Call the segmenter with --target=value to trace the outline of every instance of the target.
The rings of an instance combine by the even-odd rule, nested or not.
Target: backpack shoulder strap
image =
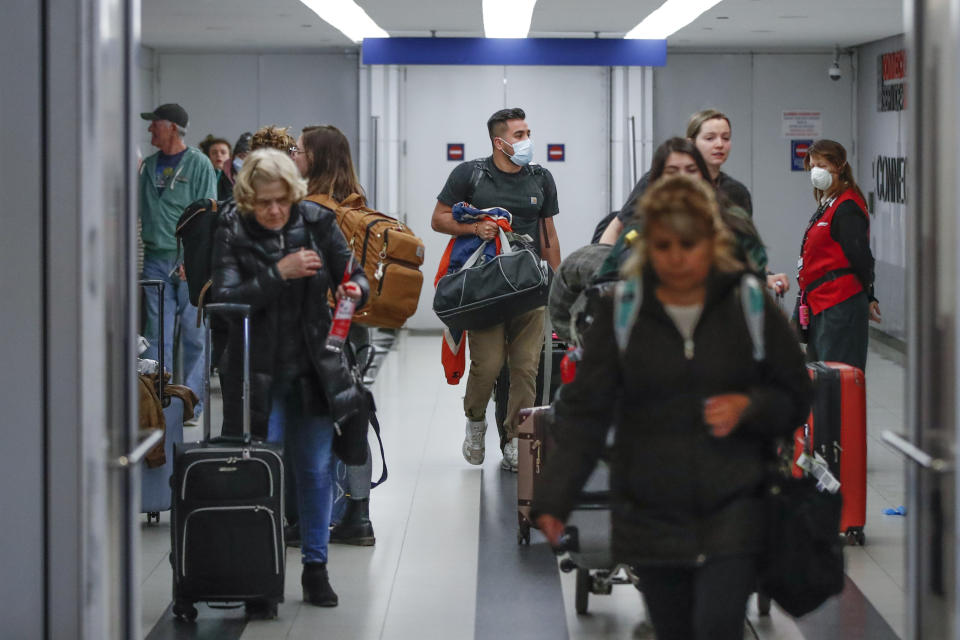
[[[470,185],[467,200],[471,205],[477,187],[482,179],[485,172],[486,172],[485,159],[481,158],[472,160],[472,172]]]
[[[625,353],[633,327],[637,318],[643,299],[643,286],[641,277],[637,276],[622,280],[617,283],[614,290],[614,311],[613,315],[614,333],[621,354]]]
[[[739,296],[745,320],[752,343],[754,360],[759,362],[765,358],[765,337],[764,332],[765,310],[765,301],[763,287],[758,278],[750,272],[743,276],[739,288]]]
[[[324,194],[312,194],[305,197],[304,199],[334,211],[341,205],[335,199],[328,195]]]

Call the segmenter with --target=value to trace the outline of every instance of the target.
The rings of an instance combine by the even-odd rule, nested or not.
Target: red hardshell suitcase
[[[814,396],[811,413],[806,425],[796,432],[794,454],[795,461],[804,450],[819,454],[827,461],[830,471],[841,483],[840,490],[843,500],[840,532],[846,536],[849,542],[862,545],[865,541],[864,528],[866,516],[866,462],[867,458],[865,377],[863,370],[846,364],[833,362],[815,362],[807,365],[814,384]],[[795,465],[794,473],[799,476],[803,472]]]

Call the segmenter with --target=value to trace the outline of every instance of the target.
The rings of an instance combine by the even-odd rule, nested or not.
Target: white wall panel
[[[342,130],[350,142],[355,162],[359,137],[358,120],[359,81],[356,55],[312,55],[280,54],[259,56],[259,89],[257,93],[259,103],[258,120],[260,124],[274,124],[291,127],[296,132],[310,124],[330,124]]]
[[[535,145],[533,160],[551,171],[557,185],[560,214],[554,219],[563,256],[590,242],[596,224],[609,213],[610,172],[610,102],[609,69],[605,67],[543,67],[516,66],[505,69],[507,106],[519,106],[525,110]],[[565,162],[552,162],[547,160],[547,144],[560,143],[565,145]]]
[[[245,131],[253,131],[264,125],[290,126],[295,137],[306,124],[333,124],[345,132],[355,153],[359,140],[359,76],[356,54],[212,54],[155,52],[153,70],[157,77],[155,103],[178,102],[188,111],[190,122],[186,143],[194,145],[209,133],[234,141]],[[145,156],[157,151],[148,144],[141,150]],[[152,110],[155,104],[143,110]]]
[[[406,194],[405,212],[409,226],[425,241],[426,259],[423,267],[424,283],[417,313],[406,323],[409,328],[419,329],[443,327],[432,311],[433,281],[441,256],[451,237],[431,230],[430,220],[440,192],[449,174],[459,163],[446,160],[446,143],[451,142],[465,143],[465,157],[469,159],[490,155],[490,144],[485,123],[491,114],[505,106],[503,67],[487,67],[417,66],[406,68],[403,111],[406,153],[402,159]]]
[[[158,79],[157,105],[149,106],[143,111],[149,111],[159,104],[174,102],[182,105],[190,117],[186,144],[195,145],[210,133],[234,142],[242,132],[255,130],[260,125],[259,110],[258,56],[251,54],[178,54],[160,53],[155,56]],[[149,146],[141,150],[145,158],[157,150]],[[143,129],[149,124],[143,122]]]

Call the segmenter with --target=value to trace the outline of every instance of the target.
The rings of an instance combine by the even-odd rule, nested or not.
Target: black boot
[[[336,543],[360,546],[375,546],[375,539],[372,524],[369,518],[369,498],[356,500],[348,498],[347,506],[340,522],[330,530],[330,543]]]
[[[301,580],[303,590],[303,600],[312,605],[324,607],[334,607],[338,605],[338,597],[331,587],[327,570],[326,563],[305,563],[303,569]]]

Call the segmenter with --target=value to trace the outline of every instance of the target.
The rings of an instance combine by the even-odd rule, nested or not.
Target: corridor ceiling
[[[670,50],[789,51],[818,51],[861,44],[905,32],[901,0],[724,0],[668,39]],[[339,49],[356,47],[341,33],[324,22],[298,0],[145,0],[142,4],[142,44],[161,50],[249,51]],[[532,21],[530,37],[621,37],[661,4],[663,0],[538,0]],[[432,32],[441,37],[483,36],[481,0],[357,0],[372,18],[393,36],[430,36]]]

